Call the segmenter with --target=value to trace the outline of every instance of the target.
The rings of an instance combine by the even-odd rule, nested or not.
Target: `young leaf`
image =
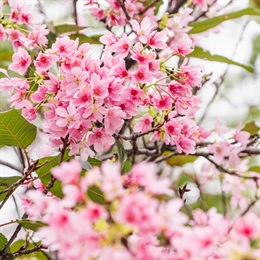
[[[40,243],[34,243],[36,244],[30,243],[27,241],[21,239],[16,241],[11,245],[10,250],[11,253],[14,253],[20,250],[22,247],[27,249],[31,249],[35,247],[35,246],[39,244]],[[26,260],[36,260],[34,259],[41,260],[45,260],[49,259],[43,254],[44,253],[40,251],[36,251],[29,254],[26,254]],[[16,259],[18,259],[17,257]]]
[[[42,163],[48,162],[43,167],[39,168],[36,172],[38,175],[43,184],[46,185],[51,181],[51,169],[58,165],[59,165],[60,161],[61,154],[58,155],[54,157],[48,157],[42,158],[39,162],[39,164],[44,164]],[[60,181],[56,180],[54,185],[50,190],[54,195],[60,198],[64,197],[63,196],[61,185]],[[68,154],[68,151],[66,151],[63,157],[63,161],[67,161],[71,158]]]
[[[184,155],[186,156],[181,155],[178,155],[174,156],[166,160],[166,162],[168,165],[175,166],[182,166],[186,164],[186,163],[190,163],[195,161],[198,157],[193,155]],[[164,151],[164,156],[166,156],[170,154],[171,152],[166,151],[165,153]]]
[[[18,176],[12,176],[10,177],[0,177],[0,191],[2,191],[9,188],[9,187],[20,179],[22,178]],[[4,193],[0,195],[0,201],[1,201],[5,198],[6,194],[7,193]]]
[[[89,164],[93,167],[94,166],[101,166],[102,163],[103,162],[95,158],[90,158],[89,156],[88,160]]]
[[[126,157],[125,151],[123,146],[119,140],[118,139],[114,139],[116,140],[116,144],[118,153],[118,158],[120,162],[122,165],[122,167],[127,158]]]
[[[70,24],[63,24],[55,26],[56,33],[59,34],[63,34],[68,33],[75,32],[86,29],[86,27],[81,27],[76,25]]]
[[[260,15],[260,11],[250,8],[248,8],[235,12],[218,16],[216,16],[213,18],[202,21],[190,23],[189,26],[193,27],[189,32],[190,34],[194,34],[203,32],[215,27],[220,24],[224,21],[232,19],[235,19],[245,15],[254,15],[258,16]]]
[[[1,233],[0,234],[0,251],[3,250],[8,241],[6,237]]]
[[[26,229],[32,230],[33,231],[37,231],[37,229],[41,227],[46,226],[43,222],[39,221],[37,221],[35,222],[28,219],[23,219],[21,220],[16,220],[16,222]]]
[[[254,69],[250,66],[239,63],[225,57],[220,55],[212,55],[210,52],[199,47],[195,47],[194,51],[187,56],[201,59],[205,59],[209,61],[221,62],[224,63],[234,65],[241,67],[249,72],[253,73],[254,71]]]
[[[252,121],[248,123],[247,123],[243,129],[241,130],[244,131],[248,132],[252,135],[254,135],[258,134],[259,130],[260,132],[260,127],[257,126],[255,122],[256,121]]]
[[[47,163],[36,171],[36,172],[41,180],[44,181],[49,181],[51,177],[50,176],[50,170],[56,166],[59,165],[61,156],[61,154],[58,154],[60,155],[49,157],[47,157],[40,159],[39,164],[40,165],[44,163]],[[63,157],[63,161],[68,161],[70,158],[69,154],[68,156],[68,151],[66,151]]]
[[[15,110],[11,110],[9,111],[0,113],[0,145],[13,146],[17,146],[23,149],[24,149],[31,144],[34,140],[36,136],[37,131],[35,126],[27,121],[26,119]]]
[[[248,171],[250,171],[260,173],[260,166],[253,166],[249,168]]]
[[[99,40],[102,35],[99,35],[87,36],[83,34],[75,33],[77,34],[71,34],[69,38],[74,40],[78,38],[79,40],[79,44],[87,43],[94,44],[101,44]]]
[[[94,202],[100,204],[105,204],[104,194],[102,192],[98,187],[94,186],[93,186],[89,188],[87,193],[90,199]]]

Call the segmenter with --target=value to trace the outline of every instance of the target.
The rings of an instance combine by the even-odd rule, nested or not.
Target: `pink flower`
[[[104,120],[105,130],[106,128],[106,133],[110,134],[114,134],[115,132],[120,130],[124,122],[123,118],[124,119],[126,114],[120,108],[116,107],[112,108],[107,109],[107,113]]]
[[[171,183],[171,180],[167,178],[158,178],[157,173],[156,165],[152,163],[147,163],[143,162],[136,165],[134,166],[130,174],[129,181],[131,186],[132,185],[137,185],[145,189],[145,191],[149,194],[166,195],[170,196],[173,195],[173,191],[170,187]]]
[[[106,45],[111,46],[115,44],[118,40],[118,39],[114,34],[109,31],[107,33],[100,38],[100,42]]]
[[[140,66],[138,70],[134,73],[132,77],[133,83],[147,83],[151,81],[152,81],[152,77],[148,71],[148,68],[145,66]]]
[[[42,25],[40,26],[33,26],[33,30],[25,37],[26,36],[21,36],[20,38],[24,43],[25,46],[29,48],[29,47],[33,47],[33,48],[41,46],[41,47],[45,47],[47,45],[48,41],[47,37],[45,36],[49,34],[49,29],[46,29],[46,25]]]
[[[196,145],[195,141],[192,140],[186,137],[181,135],[177,140],[176,143],[176,145],[178,153],[180,153],[184,152],[186,154],[194,154],[196,152],[195,145]]]
[[[172,81],[168,86],[170,93],[173,97],[178,97],[183,98],[185,96],[190,97],[192,94],[191,89],[190,87],[185,85],[181,85],[181,84],[175,81]]]
[[[77,110],[73,105],[69,105],[66,109],[62,107],[58,107],[55,111],[58,116],[56,123],[58,126],[63,127],[68,126],[68,128],[78,128],[80,124],[79,119],[80,119],[80,115],[79,115]]]
[[[17,52],[13,54],[12,58],[13,62],[9,65],[9,69],[14,70],[12,71],[16,71],[20,74],[23,75],[27,70],[31,63],[31,58],[27,51],[26,52],[23,48],[19,47]]]
[[[165,228],[165,230],[173,228],[173,229],[184,224],[188,221],[188,217],[180,211],[183,206],[183,201],[180,199],[171,199],[170,201],[163,203],[160,205],[159,210],[161,217],[161,227],[164,231]]]
[[[176,139],[177,139],[178,135],[179,137],[182,129],[182,125],[175,119],[171,119],[170,121],[165,124],[165,132],[170,136]]]
[[[103,181],[102,182],[101,189],[104,193],[106,198],[108,201],[112,201],[118,197],[119,197],[124,193],[124,189],[123,189],[121,176],[120,169],[120,165],[118,164],[113,164],[108,162],[104,162],[106,163],[103,163],[101,168]]]
[[[193,3],[201,8],[202,11],[206,11],[207,9],[207,1],[205,0],[193,0]]]
[[[95,17],[100,20],[104,18],[105,16],[105,11],[103,9],[95,7],[92,7],[90,10],[91,14]]]
[[[102,122],[103,118],[107,113],[107,109],[103,106],[103,100],[101,99],[97,99],[95,103],[87,103],[85,106],[85,110],[83,114],[84,117],[87,118],[96,120],[100,122]]]
[[[191,48],[192,44],[192,40],[189,38],[182,38],[184,39],[180,39],[177,43],[177,44],[173,46],[173,48],[176,53],[176,54],[180,55],[184,57],[189,54],[193,51]]]
[[[82,161],[87,161],[88,157],[94,157],[95,153],[91,150],[86,141],[81,141],[78,143],[71,144],[70,149],[70,151],[69,155],[75,155],[79,154]]]
[[[127,196],[123,197],[119,205],[118,218],[119,222],[131,224],[132,226],[137,227],[140,231],[140,233],[147,234],[151,232],[157,233],[159,229],[158,228],[158,215],[156,214],[157,210],[158,202],[154,199],[149,198],[140,192],[135,193],[130,195],[132,196]]]
[[[159,49],[163,49],[167,47],[167,44],[165,43],[167,34],[166,33],[165,31],[157,32],[156,31],[149,34],[147,44],[148,45],[154,48]]]
[[[107,97],[108,93],[108,84],[105,80],[101,80],[100,76],[94,73],[91,76],[90,82],[91,90],[92,95],[97,98],[103,98]]]
[[[35,61],[34,62],[35,66],[42,69],[47,70],[50,68],[54,59],[53,60],[53,56],[44,54],[40,52],[37,57]]]
[[[68,162],[64,162],[58,166],[57,166],[51,170],[53,171],[51,171],[54,177],[61,181],[65,184],[74,184],[78,183],[79,179],[79,176],[81,172],[81,167],[78,161],[74,160],[72,160]]]
[[[143,133],[148,131],[150,130],[152,126],[153,118],[150,116],[145,116],[138,120],[138,121],[137,125],[136,123],[133,129],[135,132],[139,132]]]
[[[241,217],[237,220],[236,221],[233,228],[233,232],[237,235],[245,237],[252,240],[255,239],[259,238],[259,236],[260,220],[258,216],[252,212],[250,212],[245,215],[246,216]]]
[[[4,25],[0,24],[0,41],[5,41],[6,37],[5,31],[3,26]]]
[[[155,52],[151,51],[149,51],[146,49],[144,49],[143,45],[139,43],[135,44],[133,51],[132,49],[131,52],[131,58],[137,61],[141,66],[145,66],[150,62],[155,61],[156,57],[156,56]]]
[[[60,57],[70,57],[76,49],[78,46],[78,40],[74,41],[75,40],[69,40],[71,39],[67,36],[61,38],[57,38],[56,42],[52,45],[52,49],[51,51],[52,53],[57,55]]]
[[[235,141],[239,142],[240,144],[241,142],[242,148],[246,148],[246,147],[249,142],[250,135],[249,133],[245,131],[241,131],[240,128],[241,127],[236,128],[234,136]]]
[[[37,111],[36,109],[31,102],[27,100],[23,100],[21,103],[22,107],[22,115],[30,122],[34,121],[36,119],[37,115]],[[17,106],[16,108],[18,108]]]
[[[104,151],[104,149],[108,146],[112,145],[114,142],[114,138],[110,135],[106,133],[105,132],[105,131],[100,128],[94,127],[92,131],[89,135],[88,137],[88,141],[89,145],[94,145],[94,147],[95,151],[100,152]]]
[[[171,110],[172,108],[173,101],[172,98],[167,95],[163,94],[162,95],[158,96],[160,95],[155,95],[153,99],[153,100],[155,107],[159,109],[160,110]]]
[[[131,43],[129,38],[128,38],[126,34],[123,34],[122,38],[119,39],[116,43],[111,46],[110,50],[115,52],[119,53],[119,57],[121,58],[125,58],[128,54],[131,47]]]
[[[208,145],[209,152],[212,153],[213,153],[215,161],[218,163],[223,163],[223,161],[225,158],[225,157],[230,155],[231,149],[230,143],[227,141],[222,141],[211,145]]]
[[[149,17],[146,16],[142,21],[140,25],[139,24],[136,20],[130,20],[130,22],[132,26],[133,29],[139,37],[139,41],[143,43],[144,44],[146,44],[148,39],[148,35],[149,35],[152,28],[151,22]]]
[[[181,82],[182,81],[188,86],[194,86],[199,87],[201,86],[202,74],[198,66],[193,65],[185,66],[188,60],[186,58],[183,63],[180,67],[181,72],[179,74],[181,78]]]

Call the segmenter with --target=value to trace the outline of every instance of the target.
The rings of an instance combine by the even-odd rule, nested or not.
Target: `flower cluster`
[[[37,232],[44,244],[57,251],[60,259],[194,259],[222,259],[233,258],[238,254],[250,257],[256,257],[257,249],[253,246],[260,242],[256,224],[260,219],[253,213],[249,213],[236,219],[231,220],[216,212],[214,208],[205,213],[199,209],[192,211],[193,217],[191,221],[181,210],[184,206],[182,199],[174,198],[170,179],[157,176],[157,166],[152,163],[143,163],[135,165],[128,175],[121,175],[119,164],[105,162],[100,169],[96,167],[82,174],[80,165],[76,160],[63,163],[52,170],[52,174],[62,182],[64,196],[61,200],[50,195],[45,196],[38,190],[28,192],[28,196],[24,201],[26,211],[32,219],[41,219],[46,225]]]
[[[157,51],[166,48],[166,42],[168,38],[167,29],[157,32],[150,17],[145,17],[140,24],[135,20],[130,21],[135,37],[134,41],[124,33],[120,38],[109,31],[99,39],[105,46],[102,61],[91,58],[90,45],[86,43],[79,46],[78,40],[72,40],[67,36],[57,39],[50,48],[42,49],[46,44],[46,30],[40,26],[41,33],[37,33],[38,38],[31,42],[31,33],[23,34],[17,30],[13,31],[22,34],[17,36],[22,46],[28,46],[27,50],[20,46],[13,56],[9,69],[15,71],[21,75],[30,74],[30,70],[34,71],[32,77],[27,78],[9,77],[0,80],[0,89],[9,91],[11,95],[10,101],[16,109],[22,109],[22,114],[27,120],[32,121],[36,119],[38,112],[45,110],[44,115],[45,120],[44,131],[49,134],[53,147],[59,147],[62,143],[60,138],[69,137],[71,155],[81,154],[82,160],[87,160],[88,156],[94,157],[94,152],[102,152],[115,143],[114,136],[122,129],[124,122],[141,112],[147,115],[133,128],[139,132],[150,131],[152,127],[158,128],[152,139],[157,140],[163,140],[166,144],[176,145],[178,152],[194,153],[196,142],[208,136],[204,130],[196,125],[193,119],[195,113],[199,106],[200,100],[192,94],[192,87],[199,87],[201,83],[201,73],[196,66],[186,65],[187,60],[178,68],[173,68],[166,64],[168,59],[157,57]],[[190,39],[184,39],[176,45],[176,52],[172,55],[180,55],[184,56],[192,51],[190,47]],[[29,53],[32,48],[38,50],[33,62]],[[129,68],[129,63],[138,65]],[[4,33],[11,33],[6,29]],[[145,119],[150,118],[149,122]]]

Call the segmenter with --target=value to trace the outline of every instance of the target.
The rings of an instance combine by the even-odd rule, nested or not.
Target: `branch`
[[[61,155],[59,163],[60,164],[62,163],[66,150],[69,145],[69,141],[68,140],[69,136],[68,134],[65,138],[61,138],[62,142],[63,142],[63,146],[61,151]],[[45,189],[43,190],[43,194],[45,194],[46,195],[52,187],[53,187],[56,180],[56,179],[51,173],[51,181],[47,184]]]
[[[158,2],[161,0],[155,0],[153,1],[148,5],[144,8],[146,9],[144,9],[138,13],[140,14],[138,15],[143,15],[146,11],[152,7]]]
[[[168,12],[171,14],[173,14],[178,12],[182,5],[186,3],[188,1],[186,0],[179,0],[171,11]]]
[[[14,259],[20,256],[32,253],[32,252],[41,251],[42,249],[46,249],[47,248],[42,245],[39,245],[35,246],[36,247],[30,249],[20,250],[14,253],[10,254],[5,254],[4,257],[6,258],[3,258],[7,260],[11,259]]]
[[[77,5],[77,0],[73,0],[73,12],[76,26],[77,24],[78,26],[78,20]]]
[[[124,13],[128,21],[132,20],[131,19],[131,17],[129,15],[127,10],[126,9],[125,5],[124,0],[117,0],[117,2],[120,6]]]
[[[260,177],[256,176],[245,176],[241,175],[238,173],[234,171],[230,171],[226,169],[222,166],[216,163],[213,159],[209,158],[212,154],[203,152],[198,152],[194,154],[191,155],[196,156],[201,156],[205,158],[213,164],[215,165],[215,166],[219,171],[227,173],[227,174],[235,176],[240,178],[249,179],[256,181],[256,180],[260,179]],[[183,154],[180,154],[175,151],[174,152],[166,156],[155,161],[157,163],[164,161],[173,157],[177,155],[181,155],[185,156],[187,154],[181,153]],[[254,153],[260,154],[260,151],[258,150]]]
[[[19,224],[15,230],[13,234],[3,249],[0,253],[0,256],[5,256],[5,254],[8,250],[11,245],[16,238],[18,234],[22,228],[23,227]],[[22,217],[22,219],[24,219],[28,217],[28,216],[25,212]],[[7,258],[3,258],[3,259],[7,259]],[[13,259],[11,258],[9,258],[9,259]]]

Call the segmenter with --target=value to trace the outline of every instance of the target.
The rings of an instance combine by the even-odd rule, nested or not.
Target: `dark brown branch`
[[[78,26],[78,20],[77,5],[77,0],[73,0],[73,12],[76,26],[77,24]]]
[[[171,11],[170,9],[169,12],[171,14],[177,13],[181,7],[183,5],[188,1],[186,0],[179,0]]]
[[[0,256],[5,256],[5,254],[8,250],[11,245],[16,238],[19,232],[20,232],[22,228],[23,227],[19,224],[16,228],[13,234],[7,243],[4,248],[0,253]],[[28,216],[25,212],[22,218],[23,219],[27,218]],[[5,259],[7,258],[2,258]]]
[[[117,2],[120,6],[124,13],[128,21],[132,20],[131,19],[131,17],[129,15],[127,10],[126,9],[125,5],[124,0],[117,0]]]
[[[42,251],[40,250],[45,249],[45,247],[41,245],[39,245],[35,246],[36,247],[30,249],[20,250],[14,253],[10,254],[5,254],[3,259],[9,260],[10,259],[14,259],[20,256],[32,253],[38,251]]]

